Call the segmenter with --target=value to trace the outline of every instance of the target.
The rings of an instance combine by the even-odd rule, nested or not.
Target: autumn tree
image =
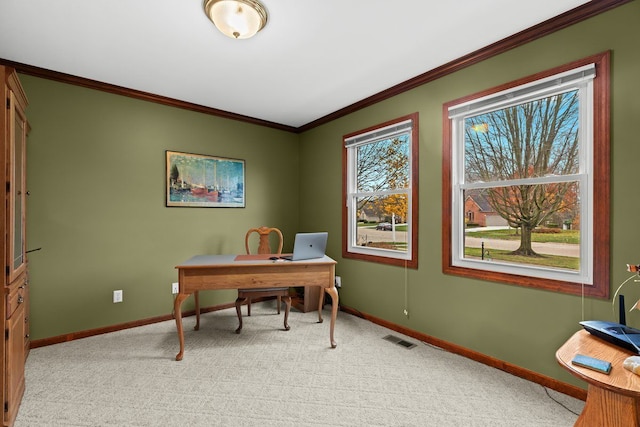
[[[409,183],[408,135],[401,135],[393,138],[362,145],[358,149],[357,161],[358,165],[357,187],[359,192],[390,192],[382,196],[366,196],[358,199],[358,213],[368,208],[379,217],[395,215],[401,218],[406,218],[408,210],[406,195],[393,193],[399,189],[407,188]]]
[[[465,126],[465,177],[467,182],[492,182],[485,189],[485,194],[491,206],[510,226],[521,230],[520,245],[514,254],[537,257],[531,246],[531,232],[556,212],[573,209],[578,193],[577,182],[550,179],[539,183],[529,183],[528,178],[558,177],[578,173],[579,103],[577,91],[571,91],[486,113],[467,119]]]
[[[403,194],[393,194],[386,197],[377,201],[380,207],[380,210],[384,217],[389,218],[394,217],[402,220],[406,220],[406,216],[408,209],[408,202],[407,197]]]

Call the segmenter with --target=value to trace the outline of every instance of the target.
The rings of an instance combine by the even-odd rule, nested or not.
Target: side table
[[[640,377],[623,368],[623,363],[626,358],[634,354],[622,348],[613,345],[588,333],[584,330],[579,330],[564,344],[556,351],[556,358],[559,364],[573,375],[584,380],[588,383],[587,399],[584,408],[575,425],[582,427],[640,427]],[[611,362],[612,368],[609,375],[571,364],[575,354],[582,354]]]

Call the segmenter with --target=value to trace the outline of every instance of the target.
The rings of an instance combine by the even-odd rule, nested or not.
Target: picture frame
[[[186,207],[245,208],[245,164],[244,160],[166,150],[166,207]]]

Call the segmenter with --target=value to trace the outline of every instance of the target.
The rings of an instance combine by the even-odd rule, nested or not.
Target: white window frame
[[[449,117],[452,121],[453,149],[452,217],[453,265],[464,268],[479,268],[498,272],[582,283],[591,285],[593,281],[592,249],[593,199],[593,154],[593,128],[591,118],[593,114],[593,79],[595,75],[595,67],[593,63],[583,67],[510,89],[470,102],[449,107]],[[464,200],[464,190],[520,185],[548,184],[569,181],[576,181],[580,183],[580,215],[581,220],[580,267],[578,271],[572,271],[541,267],[523,264],[502,263],[495,260],[489,261],[472,259],[464,256],[465,245]],[[487,183],[465,183],[465,143],[464,128],[466,119],[481,114],[530,102],[574,90],[578,90],[579,106],[579,173],[570,175],[528,178],[498,181]]]
[[[418,114],[414,113],[386,123],[351,134],[344,137],[344,207],[345,211],[343,215],[343,256],[349,258],[355,258],[410,267],[417,268],[417,178]],[[407,250],[403,251],[359,245],[357,241],[357,200],[362,197],[373,196],[385,196],[394,195],[404,195],[407,199]],[[408,135],[409,181],[408,187],[377,191],[361,192],[357,190],[357,149],[365,145],[393,138],[402,135]]]
[[[609,292],[609,187],[609,82],[609,51],[555,69],[451,102],[444,105],[443,196],[443,211],[447,218],[443,218],[443,272],[452,274],[541,288],[568,293],[607,297]],[[526,184],[543,184],[578,181],[580,189],[580,216],[581,220],[580,269],[575,271],[476,259],[464,256],[464,191],[468,190]],[[579,169],[577,174],[490,182],[465,182],[464,165],[464,122],[466,118],[543,98],[575,89],[579,92]],[[593,205],[598,198],[598,206]]]

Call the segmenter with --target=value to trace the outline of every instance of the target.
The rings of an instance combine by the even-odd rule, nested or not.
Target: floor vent
[[[388,341],[402,346],[408,349],[410,349],[416,346],[416,344],[407,341],[400,338],[396,336],[390,335],[386,336],[382,338]]]

